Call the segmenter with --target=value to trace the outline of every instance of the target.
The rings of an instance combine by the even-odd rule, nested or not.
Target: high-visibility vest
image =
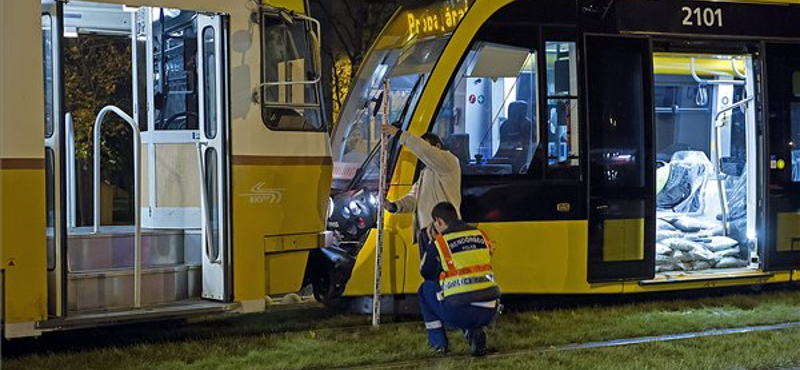
[[[443,236],[439,234],[436,239],[436,244],[443,270],[439,281],[442,288],[442,294],[444,298],[455,295],[479,291],[497,286],[494,277],[491,264],[491,256],[492,250],[490,241],[481,230],[468,230],[460,232],[449,233]]]

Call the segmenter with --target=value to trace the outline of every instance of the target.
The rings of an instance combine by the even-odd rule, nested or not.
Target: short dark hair
[[[437,135],[433,133],[429,132],[422,135],[421,138],[433,146],[438,146],[442,148],[442,149],[446,149],[445,145],[442,139]]]
[[[432,211],[432,216],[434,220],[438,218],[442,220],[449,225],[451,225],[459,220],[458,213],[454,205],[448,202],[441,202],[434,207]]]

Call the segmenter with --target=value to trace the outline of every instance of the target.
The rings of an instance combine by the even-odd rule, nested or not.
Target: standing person
[[[431,227],[432,221],[431,212],[435,205],[441,202],[449,202],[459,209],[461,201],[461,167],[457,157],[445,149],[443,141],[436,135],[432,133],[426,133],[420,138],[391,125],[382,125],[382,131],[384,135],[399,135],[399,143],[409,149],[424,165],[418,180],[413,186],[410,192],[400,199],[394,202],[386,202],[385,209],[392,213],[414,213],[414,229],[420,249],[420,255],[422,255],[422,249],[432,238],[435,233]]]
[[[425,246],[420,268],[424,281],[418,291],[421,309],[428,336],[429,344],[437,353],[446,354],[448,345],[444,324],[463,330],[464,334],[470,345],[470,354],[474,356],[482,356],[486,354],[486,335],[484,329],[495,318],[500,292],[493,275],[491,261],[492,248],[490,240],[483,232],[461,221],[455,208],[451,203],[444,202],[436,205],[432,210],[433,226],[437,232],[435,240]]]

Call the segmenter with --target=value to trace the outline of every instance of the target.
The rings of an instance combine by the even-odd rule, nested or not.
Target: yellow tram
[[[462,165],[462,217],[487,232],[496,248],[494,263],[496,278],[504,294],[621,294],[797,281],[800,264],[800,103],[800,32],[793,22],[800,17],[800,4],[794,1],[707,2],[675,0],[574,0],[451,0],[399,10],[380,35],[363,64],[333,136],[334,196],[329,228],[337,233],[338,243],[327,249],[337,256],[325,276],[317,277],[319,297],[333,304],[343,297],[363,297],[372,295],[376,236],[374,221],[378,176],[377,143],[382,112],[374,106],[390,101],[390,122],[417,136],[431,131],[441,136]],[[409,215],[386,215],[382,291],[396,298],[414,294],[420,284],[418,251]],[[419,165],[410,152],[391,143],[388,199],[403,197],[417,178]],[[389,96],[383,96],[383,80],[390,82]]]
[[[237,311],[254,312],[265,310],[265,297],[300,291],[309,251],[323,246],[332,166],[320,90],[319,23],[308,15],[305,0],[236,1],[138,0],[68,1],[2,0],[0,4],[0,255],[2,264],[2,319],[5,338],[31,336],[48,331],[133,321]],[[118,64],[131,77],[118,88],[130,108],[108,105],[86,117],[66,108],[91,97],[77,94],[89,83],[66,73],[66,66],[91,58],[90,50],[81,49],[80,39],[114,42],[123,57]],[[99,176],[107,150],[100,151],[114,131],[103,123],[113,118],[130,134],[136,181],[129,195],[136,213],[132,224],[115,225],[109,185]],[[80,138],[94,139],[94,176],[82,176],[76,168],[75,147]],[[87,224],[76,219],[77,210],[94,211]],[[108,70],[87,71],[92,78],[102,78]],[[92,194],[76,190],[80,182]]]

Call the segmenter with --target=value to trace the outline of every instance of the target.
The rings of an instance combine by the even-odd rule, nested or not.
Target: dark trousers
[[[445,329],[445,325],[466,331],[481,328],[490,324],[496,315],[497,311],[496,309],[487,308],[468,305],[452,307],[446,305],[437,299],[437,294],[441,289],[438,282],[426,280],[421,285],[418,292],[422,315],[424,320],[428,336],[429,344],[432,347],[447,347],[447,339]]]
[[[429,237],[427,232],[427,228],[422,228],[419,232],[417,240],[418,242],[419,252],[420,258],[421,260],[424,254],[424,250],[427,245],[432,242]]]

